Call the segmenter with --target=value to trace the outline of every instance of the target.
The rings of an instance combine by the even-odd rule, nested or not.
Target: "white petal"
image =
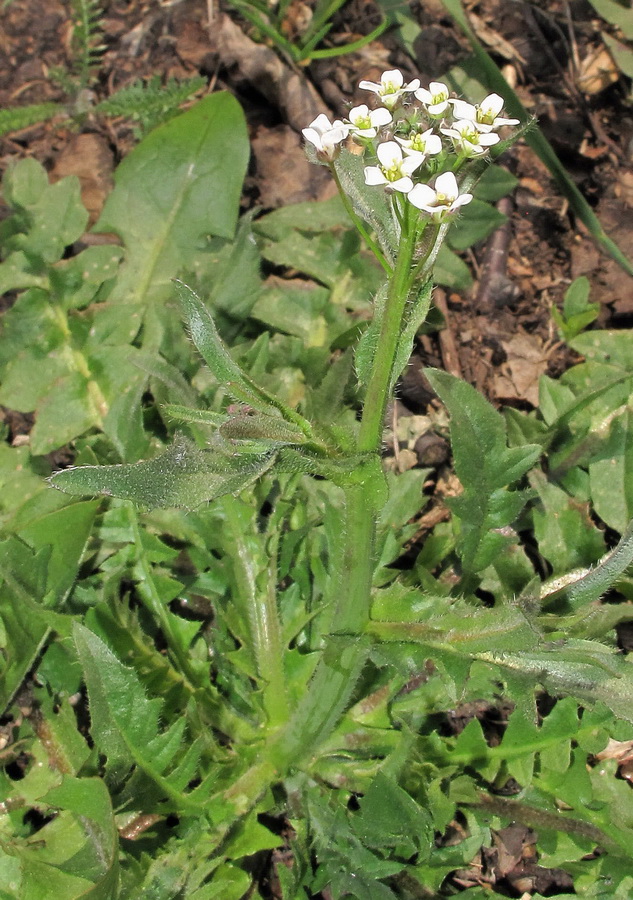
[[[389,187],[394,190],[404,193],[409,194],[413,187],[413,181],[409,177],[405,176],[393,182],[389,182]]]
[[[434,134],[430,134],[425,140],[425,150],[428,155],[435,155],[439,154],[442,150],[442,142],[439,136]]]
[[[359,82],[359,88],[371,91],[375,93],[379,93],[383,87],[380,84],[364,80]]]
[[[433,211],[433,205],[437,198],[437,194],[429,185],[423,184],[416,184],[408,194],[408,198],[417,208],[429,211]]]
[[[376,185],[388,183],[380,168],[376,167],[365,167],[364,171],[365,179],[365,184],[370,185]]]
[[[394,69],[396,70],[388,70],[384,72],[381,77],[381,87],[383,87],[387,84],[391,84],[398,88],[402,87],[404,80],[403,74],[400,70]]]
[[[323,149],[322,148],[321,134],[312,128],[305,128],[301,130],[304,137],[308,142],[312,144],[319,150]]]
[[[353,108],[350,110],[349,117],[350,121],[354,123],[359,118],[365,119],[370,115],[368,106],[363,104]]]
[[[322,133],[332,128],[332,124],[330,122],[328,118],[325,114],[321,114],[307,127],[314,129],[319,132]]]
[[[453,113],[455,118],[461,120],[465,119],[473,121],[476,119],[477,111],[475,106],[459,99],[454,99],[450,101],[453,107]]]
[[[420,87],[420,79],[415,79],[403,86],[403,90],[410,92],[415,91]]]
[[[392,116],[388,109],[382,107],[377,109],[376,109],[369,113],[371,124],[375,127],[380,127],[390,123],[392,120]]]
[[[448,107],[448,100],[447,100],[427,105],[427,111],[430,115],[434,116],[438,116],[445,112]]]
[[[411,175],[424,161],[425,155],[417,151],[409,151],[409,152],[403,161],[400,168],[402,173],[407,176]]]
[[[493,127],[499,127],[503,125],[515,125],[520,124],[520,119],[510,118],[498,117],[494,119]]]
[[[441,174],[436,178],[435,185],[436,192],[444,195],[448,198],[456,198],[459,193],[457,182],[454,173],[449,171]]]
[[[491,93],[482,101],[479,107],[482,113],[487,117],[489,116],[493,118],[496,117],[503,107],[504,101],[502,97],[495,93]]]
[[[441,93],[448,96],[449,92],[447,87],[444,83],[434,82],[430,82],[429,88],[433,95],[436,95]]]
[[[423,88],[420,88],[415,91],[415,97],[421,102],[425,104],[432,102],[433,98],[432,94],[428,90]]]
[[[379,144],[376,150],[377,155],[380,162],[384,168],[388,169],[394,166],[399,166],[402,162],[402,152],[400,146],[394,141],[390,141]]]
[[[354,128],[354,126],[351,130],[353,135],[364,138],[371,139],[375,138],[377,134],[377,130],[374,128]]]
[[[468,193],[457,196],[451,205],[451,209],[456,209],[471,202],[473,195]]]
[[[494,133],[481,133],[479,137],[479,144],[484,147],[491,146],[499,142],[500,138],[498,134]]]

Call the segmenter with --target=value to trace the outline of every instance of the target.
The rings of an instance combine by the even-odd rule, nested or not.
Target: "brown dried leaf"
[[[80,180],[82,201],[90,215],[90,224],[94,224],[100,214],[106,198],[113,186],[112,176],[114,165],[113,155],[104,138],[94,133],[78,134],[66,145],[58,157],[50,175],[54,181],[69,175],[76,175]]]
[[[599,93],[619,79],[620,73],[611,55],[603,44],[581,61],[576,78],[576,83],[579,89],[585,93],[591,95]]]

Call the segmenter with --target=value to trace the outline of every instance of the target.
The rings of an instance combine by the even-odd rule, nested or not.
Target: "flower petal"
[[[408,198],[411,203],[418,208],[432,212],[434,208],[433,204],[437,201],[437,194],[428,184],[416,184],[408,194]]]
[[[471,202],[473,195],[468,193],[457,196],[451,205],[451,209],[456,209]]]
[[[424,154],[414,150],[409,150],[406,157],[403,160],[400,169],[403,174],[407,176],[411,175],[424,162],[425,156]]]
[[[370,114],[368,106],[364,104],[358,106],[351,109],[349,113],[349,121],[354,122],[360,118],[364,119],[370,116]]]
[[[418,100],[424,104],[432,103],[433,99],[433,96],[428,89],[420,88],[415,91],[415,96]]]
[[[479,104],[479,108],[482,114],[487,118],[489,117],[493,119],[496,118],[503,108],[504,102],[503,98],[499,95],[495,93],[491,93]]]
[[[313,128],[309,127],[302,129],[302,133],[304,137],[309,143],[313,144],[319,151],[322,147],[321,134]]]
[[[380,162],[386,170],[395,166],[399,166],[402,162],[402,152],[400,147],[394,140],[380,143],[376,149],[376,153]]]
[[[467,120],[475,121],[477,114],[477,110],[475,106],[460,99],[453,99],[449,101],[453,107],[453,112],[455,119],[462,120],[466,119]]]
[[[381,169],[377,167],[365,167],[364,172],[365,180],[365,184],[370,185],[379,185],[388,183]]]
[[[401,88],[404,82],[404,78],[402,72],[399,70],[396,69],[384,71],[381,77],[381,87],[385,87],[387,85],[391,85],[397,88]]]
[[[388,109],[381,107],[370,112],[369,115],[373,127],[380,127],[390,123],[392,120],[392,116]]]
[[[319,132],[322,133],[332,128],[332,125],[326,115],[322,113],[307,127],[314,129]]]
[[[449,171],[441,174],[436,178],[435,185],[435,189],[437,193],[440,193],[451,199],[455,198],[459,195],[459,190],[456,178],[453,172]]]
[[[409,194],[413,187],[413,181],[407,175],[393,182],[389,182],[389,186],[390,188],[399,192]]]

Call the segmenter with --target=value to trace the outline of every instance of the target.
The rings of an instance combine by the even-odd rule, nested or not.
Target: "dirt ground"
[[[96,81],[85,98],[87,111],[79,128],[63,117],[0,138],[0,169],[24,156],[34,156],[56,177],[74,173],[81,177],[84,199],[94,222],[110,187],[114,167],[135,143],[130,121],[91,117],[89,105],[138,78],[206,76],[210,90],[227,89],[236,95],[246,111],[253,151],[243,204],[267,209],[329,195],[333,189],[327,173],[309,165],[302,148],[301,131],[320,111],[343,116],[352,104],[368,99],[356,86],[361,78],[375,79],[385,68],[400,67],[408,76],[435,79],[470,51],[465,40],[438,0],[411,1],[411,7],[421,27],[417,66],[405,53],[394,31],[358,52],[293,69],[270,48],[254,42],[248,27],[234,12],[209,0],[103,0],[101,23],[105,47]],[[575,277],[586,274],[592,284],[591,300],[602,304],[598,324],[611,329],[633,326],[633,280],[598,250],[550,181],[548,172],[527,146],[519,144],[503,161],[520,181],[514,193],[499,204],[510,220],[491,239],[465,254],[476,283],[467,295],[437,290],[435,298],[447,325],[440,333],[421,339],[415,364],[408,368],[399,393],[403,413],[421,412],[428,397],[420,370],[424,364],[439,365],[475,384],[492,400],[528,409],[537,403],[537,383],[541,374],[559,375],[575,358],[559,341],[549,312]],[[590,202],[608,234],[633,259],[633,111],[630,85],[605,54],[600,30],[605,27],[586,0],[535,0],[534,4],[502,0],[465,3],[477,33],[555,149],[573,180]],[[56,0],[9,0],[4,4],[0,37],[0,103],[2,107],[66,100],[66,94],[50,73],[71,63],[71,6]],[[488,882],[517,897],[523,889],[555,893],[569,889],[561,872],[540,870],[533,857],[533,834],[512,826],[500,833],[478,869],[455,873],[454,889]],[[371,0],[351,0],[343,9],[328,40],[330,46],[354,40],[378,25],[381,16]],[[303,0],[293,0],[288,28],[297,27],[307,8]]]

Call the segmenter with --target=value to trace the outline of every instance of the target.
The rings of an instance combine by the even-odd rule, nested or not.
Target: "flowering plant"
[[[244,172],[247,162],[246,128],[233,97],[212,95],[139,151],[103,221],[120,227],[132,263],[106,304],[99,289],[93,327],[64,327],[64,339],[86,338],[85,355],[64,354],[92,365],[90,412],[111,407],[119,418],[103,427],[138,460],[126,380],[133,381],[138,413],[150,374],[168,427],[184,426],[171,445],[147,461],[103,466],[98,442],[89,441],[77,467],[57,472],[52,483],[65,492],[117,498],[97,524],[99,545],[86,537],[99,502],[81,502],[43,516],[38,499],[25,538],[37,541],[43,517],[74,536],[74,559],[103,567],[103,596],[89,581],[72,596],[74,575],[61,577],[56,533],[33,553],[21,538],[4,547],[20,573],[4,586],[16,594],[16,617],[5,620],[15,648],[27,637],[30,650],[23,669],[8,668],[12,693],[40,655],[46,633],[59,632],[58,654],[40,669],[44,702],[38,727],[60,772],[52,791],[42,787],[47,767],[38,761],[24,779],[11,780],[8,814],[20,814],[19,791],[51,820],[19,854],[35,854],[48,835],[63,858],[53,869],[40,856],[24,871],[38,883],[19,896],[43,896],[43,878],[69,876],[68,896],[86,895],[85,860],[94,860],[99,896],[240,900],[253,893],[254,855],[293,841],[294,866],[279,865],[280,896],[293,900],[327,891],[333,899],[382,900],[432,893],[490,843],[492,817],[536,824],[557,857],[630,870],[631,828],[606,822],[604,796],[625,807],[627,785],[585,765],[632,718],[632,667],[598,638],[631,613],[597,601],[633,560],[633,528],[613,519],[625,535],[617,548],[590,570],[604,548],[600,532],[538,467],[545,454],[580,492],[587,489],[570,420],[606,391],[625,407],[631,379],[629,351],[584,344],[603,383],[597,390],[586,370],[558,396],[550,385],[547,422],[517,413],[508,421],[468,384],[435,369],[427,377],[449,412],[454,469],[463,493],[449,500],[453,521],[433,531],[410,571],[398,571],[407,544],[418,542],[416,522],[430,469],[388,474],[382,462],[384,411],[430,306],[434,262],[451,223],[472,200],[471,189],[488,161],[522,132],[516,128],[505,141],[495,129],[518,124],[505,118],[497,95],[464,107],[438,82],[424,89],[393,70],[366,84],[380,105],[353,107],[346,121],[319,116],[304,132],[313,159],[330,168],[350,217],[385,274],[369,265],[374,302],[372,321],[333,328],[319,358],[310,333],[305,341],[306,392],[297,400],[268,378],[269,333],[243,348],[225,346],[214,317],[232,319],[253,282],[238,270],[259,266],[249,219],[232,242],[234,223],[215,225],[228,242],[216,255],[190,238],[209,229],[193,157],[209,168],[206,194],[240,197],[236,150],[227,161],[226,146],[239,147]],[[215,270],[224,265],[218,294],[203,279],[207,302],[181,281],[175,283],[189,333],[209,371],[193,360],[186,377],[156,351],[155,296],[171,298],[171,278],[180,271]],[[155,284],[144,352],[113,353],[101,396],[102,339],[124,320],[141,258]],[[158,143],[169,148],[161,174],[177,203],[190,204],[167,227],[181,228],[173,257],[164,254],[163,207],[155,207],[157,243],[137,246],[154,184]],[[514,707],[500,744],[489,745],[476,718],[459,736],[442,734],[438,718],[480,698]],[[28,164],[10,186],[17,213],[6,234],[19,233],[32,207],[37,247],[42,245],[39,197],[45,175]],[[528,557],[514,527],[543,511],[528,506],[537,490],[555,511],[556,530],[542,526]],[[79,695],[79,667],[89,702],[91,746],[75,733],[66,697]],[[118,834],[162,853],[154,866],[138,851],[120,868]],[[563,529],[574,546],[551,582],[542,581],[543,559],[560,560]],[[90,842],[72,856],[58,835],[68,822]],[[51,292],[82,281],[51,267]],[[67,217],[58,256],[85,225]],[[61,615],[47,604],[57,594],[86,611],[79,623],[70,602]],[[146,533],[135,507],[121,500],[170,511],[151,512]],[[50,318],[40,287],[23,295]],[[99,283],[110,284],[115,257],[109,248]],[[560,700],[550,712],[535,703],[540,690]],[[567,324],[591,312],[569,299]],[[84,322],[83,292],[66,305]],[[301,340],[281,344],[284,365]],[[42,564],[53,558],[52,580],[43,582]],[[317,270],[312,244],[301,263]],[[173,156],[190,140],[192,157]],[[30,369],[41,367],[41,357],[25,356]],[[306,211],[291,211],[290,230]],[[47,590],[37,608],[30,595]],[[164,327],[166,348],[175,333]]]

